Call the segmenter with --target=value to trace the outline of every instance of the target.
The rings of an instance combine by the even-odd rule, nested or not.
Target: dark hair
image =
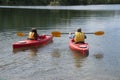
[[[81,28],[80,28],[76,30],[78,31],[76,32],[81,32]]]
[[[32,28],[31,31],[32,32],[36,33],[34,35],[36,41],[38,37],[37,30],[36,28]]]
[[[32,32],[36,32],[36,28],[32,28],[31,30]]]

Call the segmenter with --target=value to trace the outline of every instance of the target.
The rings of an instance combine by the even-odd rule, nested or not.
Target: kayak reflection
[[[83,54],[80,53],[75,51],[72,51],[72,55],[75,61],[74,62],[76,67],[78,68],[82,66],[82,64],[86,57],[88,57],[89,53]]]
[[[15,54],[22,51],[23,52],[29,49],[30,48],[24,47],[23,48],[15,49],[13,49],[13,53]]]
[[[52,64],[57,67],[60,65],[61,59],[61,54],[60,49],[56,48],[55,47],[52,51],[51,55],[52,57]]]
[[[30,57],[33,57],[37,55],[37,53],[38,49],[35,47],[33,47],[29,49],[30,51]]]
[[[15,54],[19,52],[25,52],[27,50],[31,51],[30,52],[30,57],[36,56],[37,54],[38,48],[36,47],[27,47],[25,48],[13,49],[13,53]]]
[[[59,49],[53,49],[53,51],[51,55],[53,56],[51,57],[60,58],[61,55],[60,54]]]

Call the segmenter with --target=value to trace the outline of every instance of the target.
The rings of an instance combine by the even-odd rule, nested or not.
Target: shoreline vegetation
[[[76,5],[88,5],[103,4],[120,4],[120,0],[0,0],[0,6],[30,6],[28,5],[37,6],[48,6],[46,5],[55,6],[61,6]]]

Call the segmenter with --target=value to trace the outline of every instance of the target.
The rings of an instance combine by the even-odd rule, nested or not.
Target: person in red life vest
[[[28,40],[38,40],[38,36],[37,29],[36,28],[32,28],[30,32],[29,31]]]

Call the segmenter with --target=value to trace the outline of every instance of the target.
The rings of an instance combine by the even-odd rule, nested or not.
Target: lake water
[[[120,80],[120,68],[119,70],[120,62],[120,53],[119,49],[120,45],[119,40],[120,42],[120,5],[100,5],[96,6],[95,5],[91,6],[66,6],[68,7],[62,6],[52,6],[54,7],[48,6],[33,6],[35,7],[29,6],[11,6],[13,7],[7,6],[0,6],[0,61],[0,80]],[[88,56],[84,56],[76,53],[70,50],[68,44],[69,39],[67,34],[60,35],[62,36],[60,37],[55,37],[53,38],[53,42],[45,46],[43,46],[37,49],[31,49],[20,51],[14,53],[12,47],[12,43],[16,42],[17,41],[24,40],[28,37],[26,36],[20,37],[15,34],[18,32],[22,32],[26,34],[28,34],[28,33],[32,27],[34,27],[38,29],[38,33],[41,34],[51,34],[52,31],[69,32],[75,32],[77,28],[81,28],[85,32],[90,32],[103,31],[106,33],[102,36],[98,36],[93,34],[86,34],[87,36],[86,42],[88,42],[90,47]]]

